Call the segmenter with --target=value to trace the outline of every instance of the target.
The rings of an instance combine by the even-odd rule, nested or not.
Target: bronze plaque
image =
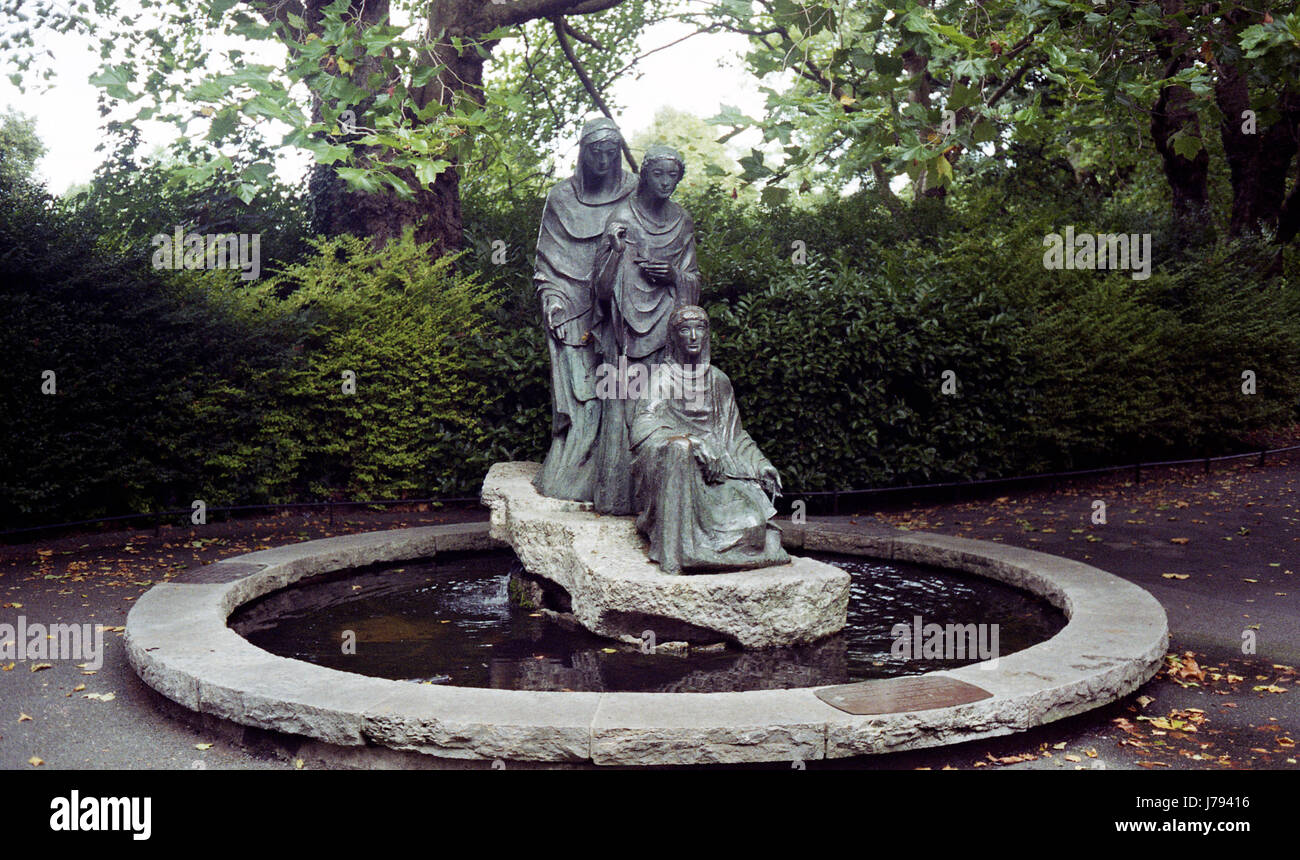
[[[854,715],[875,715],[928,710],[970,703],[992,697],[992,693],[974,685],[946,677],[912,676],[871,680],[819,689],[814,692],[822,700],[833,707]]]

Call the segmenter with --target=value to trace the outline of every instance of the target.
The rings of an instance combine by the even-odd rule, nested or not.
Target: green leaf
[[[997,138],[997,128],[995,124],[985,119],[982,119],[973,126],[971,133],[971,138],[974,143],[978,143],[991,142]]]
[[[790,194],[790,190],[783,187],[773,185],[769,185],[764,187],[760,193],[761,202],[765,205],[770,206],[778,206],[786,203]]]
[[[439,175],[452,165],[449,161],[420,159],[414,163],[414,171],[419,182],[425,186],[432,186]]]
[[[100,73],[91,77],[89,82],[93,85],[104,88],[110,97],[130,101],[140,97],[132,94],[127,86],[133,76],[131,68],[128,64],[120,64],[106,68]]]
[[[381,186],[369,171],[359,168],[340,167],[336,169],[337,175],[346,182],[351,189],[372,194],[379,192]]]
[[[1202,148],[1202,142],[1199,137],[1191,134],[1184,129],[1176,133],[1170,138],[1169,142],[1175,153],[1189,160],[1195,158]]]
[[[214,21],[220,19],[225,12],[237,4],[240,0],[210,0],[209,9],[209,18]]]
[[[951,164],[945,156],[939,155],[934,161],[932,165],[936,172],[940,180],[941,184],[946,184],[952,181],[953,177],[953,169]]]
[[[952,93],[947,102],[946,109],[956,111],[981,103],[979,88],[965,86],[958,84],[953,87]]]

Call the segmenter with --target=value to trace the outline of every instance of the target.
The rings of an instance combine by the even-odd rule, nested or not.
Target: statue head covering
[[[648,146],[644,154],[640,172],[640,183],[643,188],[651,166],[654,162],[668,162],[674,164],[677,168],[679,179],[684,175],[685,164],[682,155],[676,150],[671,147],[660,144]]]
[[[603,116],[585,123],[580,133],[579,148],[579,165],[573,180],[579,200],[589,203],[603,203],[608,201],[602,199],[590,200],[585,174],[583,154],[589,146],[599,142],[612,141],[621,144],[622,140],[621,133],[613,120]],[[610,170],[618,179],[613,185],[612,194],[623,187],[624,172],[620,156],[611,163]]]
[[[655,144],[648,147],[643,158],[642,172],[654,161],[669,161],[675,163],[680,171],[684,172],[685,162],[680,152],[673,148],[662,144]]]
[[[605,140],[612,140],[621,141],[621,133],[616,124],[612,119],[603,116],[591,120],[583,125],[580,134],[579,145],[583,146]]]
[[[707,313],[702,307],[695,305],[679,305],[670,314],[668,323],[669,361],[674,364],[680,365],[692,375],[707,371],[711,358],[711,346],[710,323]],[[678,328],[687,320],[699,320],[705,324],[705,329],[702,347],[699,358],[695,360],[690,359],[678,334]]]

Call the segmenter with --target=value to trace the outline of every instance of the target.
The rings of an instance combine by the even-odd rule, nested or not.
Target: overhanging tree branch
[[[560,47],[566,58],[574,69],[586,90],[602,113],[608,118],[613,120],[612,114],[606,103],[577,57],[569,40],[562,17],[556,16],[551,19]],[[626,141],[620,136],[621,149],[634,173],[639,169]]]
[[[485,29],[521,24],[527,21],[541,18],[552,19],[558,16],[590,14],[606,10],[621,4],[625,0],[513,0],[505,3],[488,3],[483,6],[476,17],[481,22],[486,25]]]

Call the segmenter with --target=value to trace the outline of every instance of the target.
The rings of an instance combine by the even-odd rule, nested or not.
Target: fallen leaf
[[[35,767],[36,766],[40,766],[45,763],[42,759],[36,756],[32,756],[28,761],[28,763]]]
[[[213,743],[199,743],[194,745],[195,749],[200,750],[207,750],[213,747]]]
[[[1067,754],[1063,757],[1068,761],[1073,762],[1080,762],[1083,760],[1080,756],[1072,754]]]
[[[1191,576],[1188,574],[1164,573],[1160,575],[1165,579],[1186,580]]]
[[[32,721],[33,718],[28,715],[24,713],[20,713],[18,720],[19,723],[26,721]]]
[[[1152,697],[1144,695],[1137,698],[1136,701],[1140,707],[1144,708],[1152,702],[1156,700]]]
[[[101,701],[111,701],[115,699],[115,694],[111,692],[107,693],[86,693],[83,698]]]
[[[29,672],[33,673],[42,670],[52,668],[52,664],[48,663],[37,663],[39,664],[34,664],[29,667]]]
[[[1179,545],[1184,545],[1189,543],[1189,538],[1183,537],[1179,537],[1177,538],[1171,538],[1170,541],[1171,543]]]

